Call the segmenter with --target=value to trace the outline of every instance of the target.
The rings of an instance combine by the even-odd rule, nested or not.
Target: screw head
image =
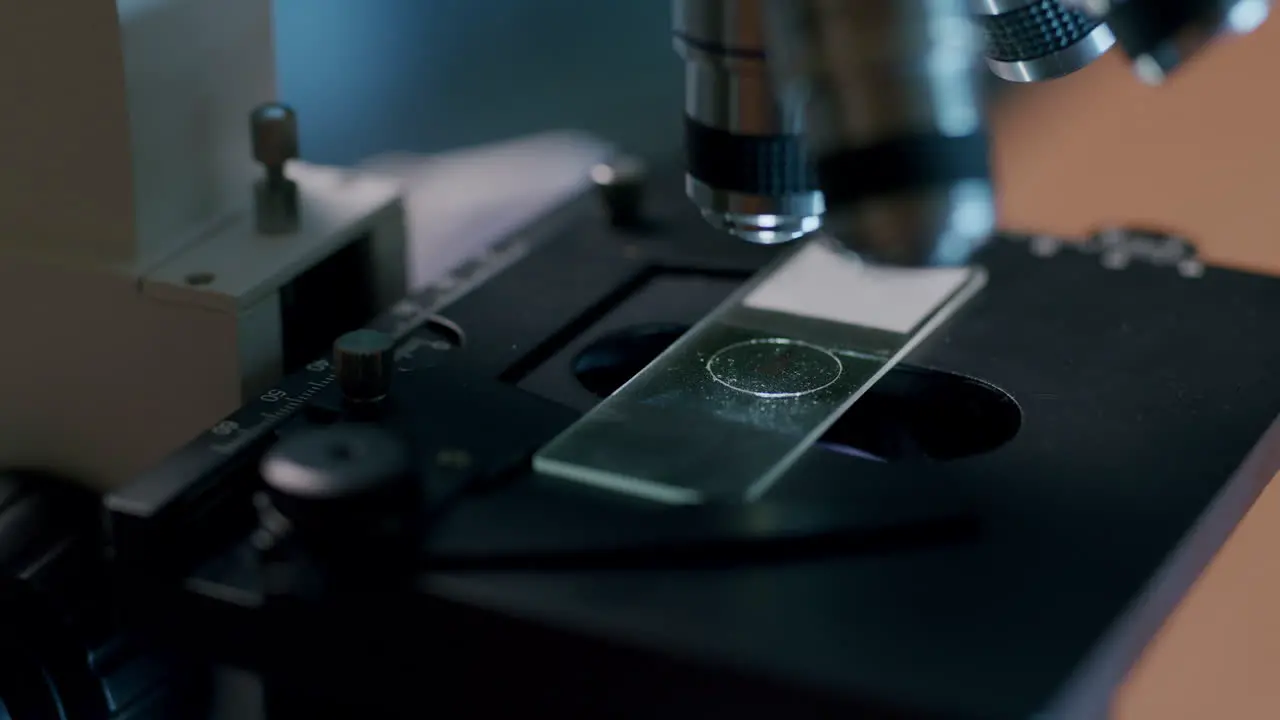
[[[636,157],[627,155],[619,155],[607,162],[599,163],[591,168],[590,175],[596,185],[603,187],[633,186],[643,183],[647,173],[647,168],[643,161]]]
[[[614,158],[608,162],[598,164],[591,169],[590,176],[599,191],[611,224],[621,228],[633,228],[643,224],[643,214],[644,194],[647,176],[647,168],[643,161],[636,157],[623,155]]]
[[[261,527],[275,535],[285,530],[322,553],[354,551],[387,541],[395,542],[413,532],[422,506],[422,489],[410,449],[401,437],[375,425],[345,423],[326,427],[302,429],[286,435],[265,456],[259,466],[266,497],[257,508]]]
[[[347,400],[357,403],[368,403],[380,401],[388,395],[393,372],[395,341],[389,334],[369,329],[361,329],[344,334],[335,341],[333,348],[333,365],[342,391]]]
[[[255,108],[250,118],[252,144],[254,156],[257,161],[269,167],[283,166],[286,162],[299,156],[299,145],[296,113],[291,107],[277,103],[268,103]]]

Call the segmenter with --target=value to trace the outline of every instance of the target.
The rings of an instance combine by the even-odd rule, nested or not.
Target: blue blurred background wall
[[[658,154],[678,148],[682,94],[680,65],[671,47],[669,28],[670,0],[275,0],[280,96],[298,108],[305,156],[316,162],[347,164],[385,150],[437,151],[547,129],[568,127],[591,131],[641,153]]]

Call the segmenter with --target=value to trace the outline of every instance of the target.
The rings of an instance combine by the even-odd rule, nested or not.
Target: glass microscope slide
[[[638,374],[538,452],[533,463],[537,473],[654,502],[679,505],[757,501],[857,398],[986,284],[986,272],[981,267],[905,269],[868,265],[822,236],[803,243],[756,276]]]

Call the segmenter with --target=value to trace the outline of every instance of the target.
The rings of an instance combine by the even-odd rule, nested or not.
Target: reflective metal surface
[[[760,244],[780,244],[799,238],[820,228],[825,207],[822,194],[817,192],[776,196],[731,192],[713,187],[693,177],[686,176],[686,193],[701,209],[704,219],[713,226],[740,238]]]
[[[774,64],[789,98],[808,101],[811,145],[827,207],[825,231],[871,261],[910,265],[963,264],[989,237],[995,218],[986,145],[984,43],[972,19],[973,6],[965,0],[861,0],[847,4],[812,0],[776,0],[769,5]]]
[[[1038,2],[1038,0],[970,0],[969,4],[973,13],[979,15],[996,15],[1005,13],[1020,9],[1028,5]]]
[[[1019,83],[1038,82],[1056,79],[1083,69],[1102,56],[1114,46],[1116,41],[1115,35],[1107,25],[1099,24],[1082,39],[1067,47],[1042,57],[1020,60],[1007,60],[987,59],[992,72],[1002,79]]]
[[[822,195],[807,182],[807,159],[801,142],[806,123],[803,100],[784,101],[776,93],[766,63],[763,0],[673,0],[673,31],[675,48],[685,62],[685,112],[690,131],[686,138],[690,162],[687,184],[690,196],[710,224],[747,241],[768,244],[793,240],[819,227],[823,210]]]
[[[852,237],[859,238],[863,252],[890,264],[909,266],[948,266],[965,263],[975,250],[975,238],[985,238],[996,224],[995,201],[991,184],[980,179],[956,183],[948,187],[925,189],[915,193],[903,194],[858,204],[840,213],[840,225]]]
[[[987,64],[997,76],[1013,82],[1034,82],[1054,79],[1083,69],[1111,49],[1116,41],[1115,35],[1100,17],[1081,8],[1050,0],[970,0],[971,8],[978,17],[986,36]]]

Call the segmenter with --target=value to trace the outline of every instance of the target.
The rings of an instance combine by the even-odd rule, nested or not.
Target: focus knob
[[[343,334],[335,343],[333,351],[335,372],[344,397],[352,403],[375,403],[385,398],[390,390],[390,381],[393,371],[394,340],[384,332],[364,329]]]
[[[264,458],[261,469],[271,507],[313,546],[361,545],[361,540],[387,539],[405,529],[418,506],[418,483],[406,445],[389,432],[372,425],[340,424],[301,432],[284,437]]]
[[[266,488],[254,497],[260,526],[254,537],[262,563],[264,592],[271,601],[288,603],[298,599],[317,601],[342,595],[368,593],[378,589],[404,589],[414,576],[422,520],[425,516],[420,487],[407,446],[396,436],[373,425],[342,424],[288,434],[265,456],[259,469]]]

